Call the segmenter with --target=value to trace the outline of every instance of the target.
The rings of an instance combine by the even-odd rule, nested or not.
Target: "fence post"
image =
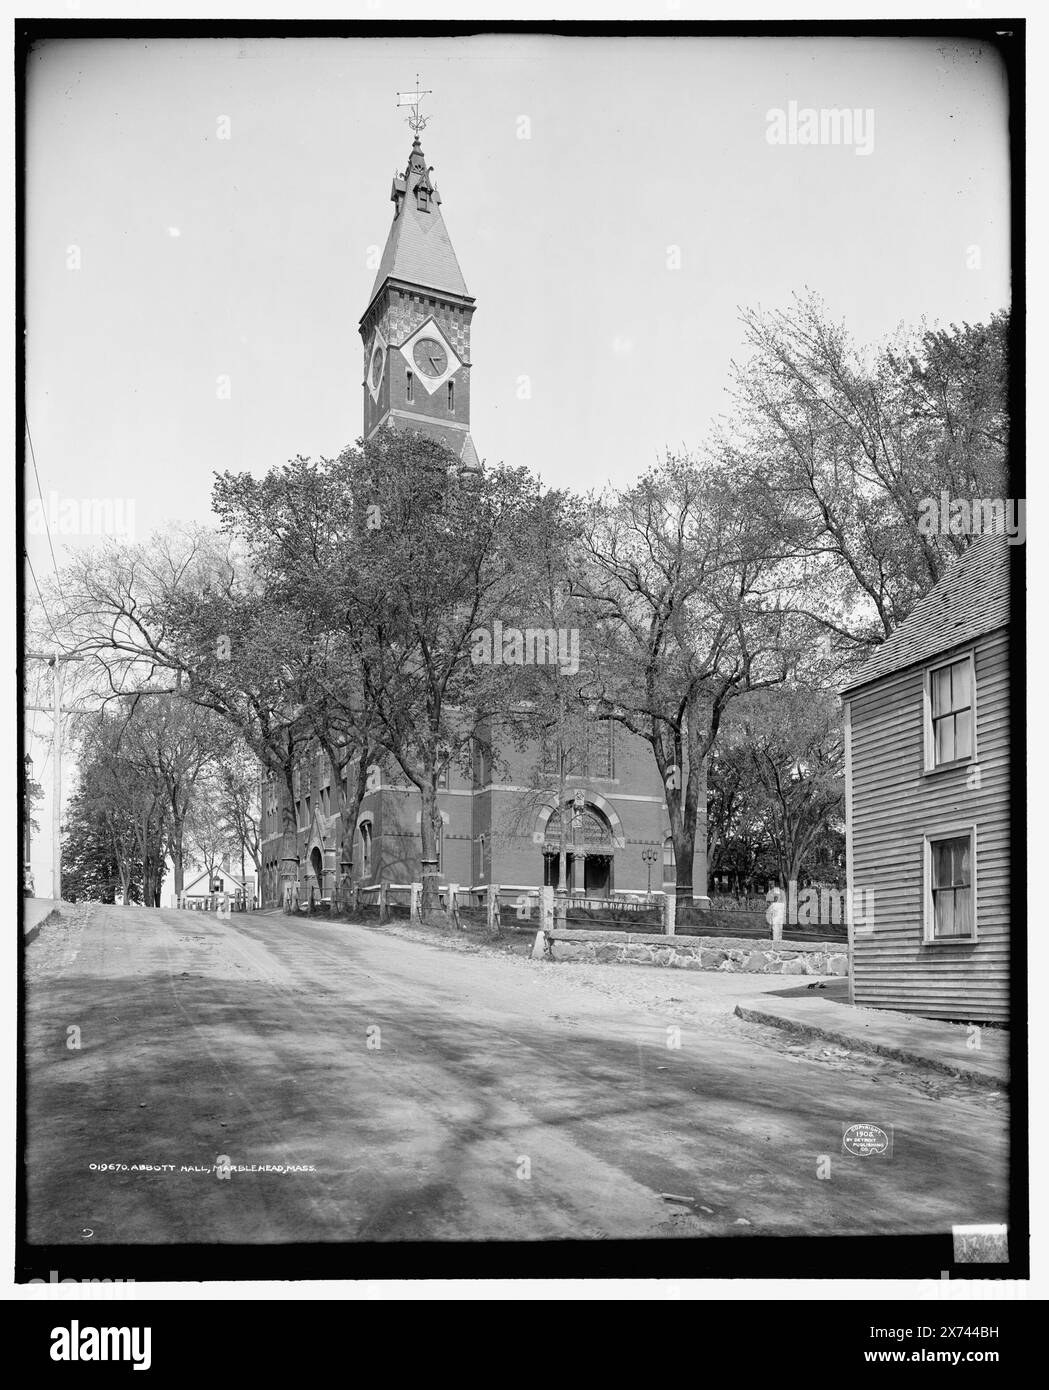
[[[668,892],[664,899],[664,934],[668,936],[674,936],[676,929],[676,894]]]
[[[410,909],[410,920],[414,922],[419,922],[421,915],[421,883],[413,882],[411,886]]]
[[[784,923],[786,914],[786,905],[782,889],[777,886],[773,891],[772,901],[766,911],[766,919],[771,927],[771,940],[776,941],[782,940]]]
[[[379,918],[380,924],[386,923],[389,919],[387,893],[387,882],[381,881],[379,887]]]
[[[487,926],[490,931],[494,931],[500,926],[499,907],[499,887],[491,883],[488,888],[487,901]]]
[[[460,928],[461,926],[458,909],[458,901],[459,885],[454,883],[449,883],[448,888],[448,913],[456,928]]]
[[[541,929],[545,932],[552,932],[554,925],[554,891],[552,886],[544,886],[541,891]]]

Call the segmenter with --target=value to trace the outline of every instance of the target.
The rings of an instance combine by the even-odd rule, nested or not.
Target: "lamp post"
[[[646,846],[642,852],[642,858],[647,867],[648,879],[647,894],[651,897],[651,879],[652,867],[658,857],[658,852],[655,846]]]

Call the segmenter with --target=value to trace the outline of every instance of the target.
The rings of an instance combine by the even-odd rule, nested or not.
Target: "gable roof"
[[[394,217],[369,300],[369,307],[387,279],[395,279],[466,298],[470,297],[440,210],[441,197],[432,183],[418,138],[416,138],[405,174],[394,179],[391,199],[396,205]],[[420,185],[429,191],[429,211],[421,211],[415,194]]]
[[[216,866],[214,873],[223,879],[225,885],[232,885],[236,888],[245,888],[245,882],[238,876],[224,870],[220,867]],[[209,886],[204,895],[210,890],[211,877],[205,869],[184,886],[183,892],[188,894],[202,882],[207,882]]]
[[[842,687],[843,695],[882,677],[918,664],[1009,624],[1010,546],[1006,537],[995,535],[977,539],[892,633],[848,684]]]

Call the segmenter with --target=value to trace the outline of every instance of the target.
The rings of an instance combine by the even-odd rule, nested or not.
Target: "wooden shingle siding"
[[[973,763],[925,774],[923,736],[925,671],[947,655],[887,676],[851,694],[851,879],[854,890],[874,893],[873,930],[856,927],[853,954],[853,999],[858,1006],[891,1008],[921,1015],[962,1020],[1008,1022],[1010,924],[1009,663],[1007,630],[1000,629],[956,650],[975,652],[979,788],[968,786]],[[924,837],[970,824],[976,827],[976,885],[977,941],[961,943],[924,943]]]

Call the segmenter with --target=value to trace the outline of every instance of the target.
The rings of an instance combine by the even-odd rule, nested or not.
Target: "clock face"
[[[444,348],[435,338],[424,338],[415,343],[413,357],[416,366],[420,372],[427,376],[438,377],[443,374],[447,366],[447,355]]]
[[[373,389],[377,388],[382,376],[384,361],[384,353],[382,347],[377,345],[374,350],[371,360],[370,373],[370,381]]]

